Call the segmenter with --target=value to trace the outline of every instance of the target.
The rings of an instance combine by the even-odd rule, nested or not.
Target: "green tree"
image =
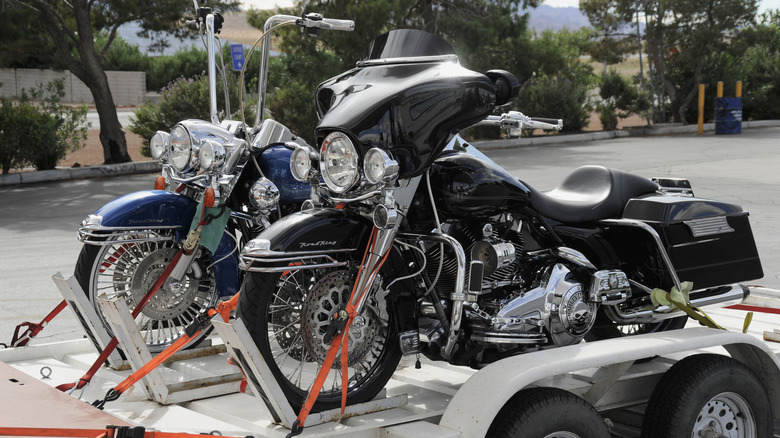
[[[76,108],[63,105],[60,101],[64,94],[64,79],[59,79],[44,85],[40,84],[36,87],[22,91],[18,102],[7,98],[0,99],[0,164],[5,175],[12,169],[32,165],[39,170],[53,169],[57,163],[68,152],[82,147],[86,137],[86,105]]]
[[[156,37],[160,41],[164,32],[171,32],[175,35],[181,35],[189,30],[183,26],[184,17],[193,15],[192,3],[179,0],[152,0],[141,2],[118,0],[74,0],[70,1],[52,0],[5,0],[20,7],[27,6],[37,11],[37,25],[46,31],[56,50],[57,55],[65,67],[86,85],[91,91],[100,120],[100,140],[103,145],[105,163],[117,163],[130,161],[124,132],[117,116],[115,106],[102,63],[103,58],[116,37],[118,27],[125,23],[136,21],[141,22],[141,35]],[[211,6],[227,12],[238,7],[238,0],[220,0],[211,2]],[[103,47],[95,47],[95,36],[98,31],[105,31],[108,36]]]
[[[614,69],[609,69],[602,73],[600,79],[600,86],[599,93],[601,100],[596,106],[604,130],[613,130],[617,128],[618,120],[643,111],[649,107],[649,99],[631,82],[627,79],[623,77]]]
[[[658,121],[666,121],[665,106],[668,95],[675,120],[687,123],[686,113],[702,79],[707,56],[715,51],[722,50],[734,32],[750,24],[756,12],[757,0],[680,0],[672,2],[660,0],[582,0],[580,5],[596,28],[606,37],[615,36],[630,26],[639,13],[645,16],[647,24],[645,31],[646,48],[652,65],[653,87],[659,106],[661,117]]]

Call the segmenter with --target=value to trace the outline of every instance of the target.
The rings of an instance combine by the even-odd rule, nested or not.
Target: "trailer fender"
[[[605,340],[592,343],[585,343],[516,356],[501,360],[482,369],[466,381],[448,405],[440,421],[441,426],[458,431],[465,437],[484,437],[496,415],[511,397],[523,389],[545,378],[586,369],[607,367],[613,365],[630,364],[639,359],[722,346],[736,359],[742,361],[764,380],[775,417],[780,415],[780,369],[780,360],[764,343],[750,335],[701,327],[681,330]],[[624,371],[628,367],[617,366]]]

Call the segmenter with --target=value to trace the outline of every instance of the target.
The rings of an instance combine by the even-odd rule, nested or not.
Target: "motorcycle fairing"
[[[399,179],[410,178],[421,174],[444,147],[455,133],[481,120],[494,110],[497,88],[487,76],[464,68],[454,59],[446,60],[416,59],[428,40],[442,45],[441,39],[420,31],[396,30],[391,35],[406,35],[398,41],[415,41],[420,44],[410,44],[411,55],[402,50],[391,51],[399,58],[386,58],[382,63],[366,65],[330,79],[319,86],[315,94],[321,122],[315,130],[316,143],[320,145],[326,135],[335,130],[347,132],[362,146],[364,152],[375,146],[390,151],[399,164]],[[377,56],[387,53],[386,47]]]
[[[102,217],[101,228],[105,228],[106,234],[111,234],[122,230],[164,227],[175,227],[175,240],[180,241],[186,238],[189,228],[197,210],[197,203],[191,199],[177,193],[160,190],[148,190],[128,194],[106,204],[97,210],[94,214]],[[213,260],[219,260],[214,266],[220,296],[232,296],[238,291],[239,283],[237,264],[237,256],[234,252],[236,243],[228,233],[224,233],[217,247],[212,256]]]

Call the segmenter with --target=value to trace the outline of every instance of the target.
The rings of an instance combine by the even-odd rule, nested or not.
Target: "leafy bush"
[[[119,36],[116,37],[103,57],[101,62],[105,70],[116,71],[146,71],[149,69],[150,59],[146,54],[142,53],[137,45],[132,45]],[[95,43],[96,51],[100,53],[106,42],[108,37],[106,32],[101,32],[96,38]]]
[[[175,54],[150,58],[147,74],[147,90],[158,91],[167,86],[174,81],[181,77],[192,78],[207,74],[207,65],[208,59],[206,50],[201,47],[193,45],[187,48],[179,49]],[[255,88],[260,61],[260,52],[258,48],[248,60],[245,76],[245,84],[254,84]],[[227,64],[226,69],[230,70],[232,64],[231,59],[230,46],[226,43],[222,48],[221,58]],[[218,56],[217,61],[219,66],[220,60]],[[245,50],[245,56],[249,50]]]
[[[205,74],[207,70],[207,55],[206,51],[195,46],[190,47],[178,50],[174,55],[162,56],[157,57],[151,60],[149,68],[147,72],[147,90],[159,91],[181,77],[191,78]]]
[[[592,106],[588,97],[588,92],[593,83],[592,69],[586,65],[576,65],[569,74],[560,73],[548,75],[542,75],[526,84],[524,88],[520,93],[516,106],[524,113],[530,116],[563,119],[563,131],[579,131],[587,124]]]
[[[0,161],[5,175],[12,169],[32,165],[39,170],[53,169],[59,160],[65,156],[67,152],[82,147],[86,137],[86,129],[85,125],[87,109],[86,105],[76,108],[72,108],[59,103],[64,94],[64,79],[58,79],[29,90],[22,90],[21,97],[15,102],[7,98],[0,99]]]
[[[208,76],[197,76],[195,79],[180,77],[161,90],[159,102],[155,103],[148,101],[136,110],[130,127],[130,131],[142,137],[141,154],[150,157],[149,142],[152,135],[159,130],[167,132],[179,121],[192,118],[196,119],[209,120],[209,101]],[[238,91],[238,75],[229,72],[228,79],[229,98],[231,105],[231,118],[240,121]],[[254,104],[251,99],[247,101],[245,92],[245,119],[249,125],[254,121]],[[224,93],[220,87],[221,81],[218,81],[217,100],[217,108],[224,108]],[[225,117],[223,109],[219,115],[221,119]]]
[[[600,88],[599,93],[601,100],[596,106],[597,111],[604,130],[613,130],[617,128],[618,120],[640,112],[649,108],[650,103],[648,98],[640,92],[636,86],[627,79],[619,75],[615,69],[610,69],[603,72],[600,78]]]

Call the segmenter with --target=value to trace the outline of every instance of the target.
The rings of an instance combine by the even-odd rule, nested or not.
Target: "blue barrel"
[[[737,134],[741,133],[742,113],[741,97],[737,98],[715,98],[715,122],[716,134]]]

